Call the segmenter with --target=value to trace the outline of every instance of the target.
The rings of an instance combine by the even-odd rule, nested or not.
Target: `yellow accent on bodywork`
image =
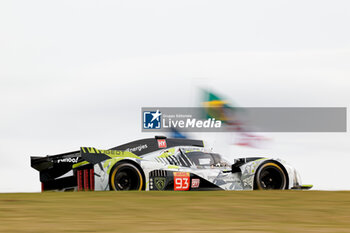
[[[86,161],[82,161],[82,162],[77,163],[72,166],[73,169],[83,165],[89,164],[90,163]]]
[[[170,148],[172,149],[169,149],[164,152],[160,155],[159,154],[158,158],[166,158],[175,154],[175,148]]]
[[[258,161],[268,159],[266,158],[261,158],[259,159],[253,161]]]
[[[81,147],[81,149],[83,153],[96,154],[96,156],[103,154],[111,158],[104,161],[103,167],[106,168],[108,167],[107,172],[107,174],[109,174],[111,169],[115,164],[121,160],[128,158],[140,159],[141,160],[142,158],[133,153],[128,151],[118,150],[101,150],[91,147]],[[89,163],[86,161],[84,161],[78,164],[81,164],[76,166],[84,165],[81,163]]]
[[[107,172],[108,175],[110,173],[110,171],[115,164],[120,161],[128,158],[132,158],[143,159],[130,152],[124,151],[123,150],[124,154],[121,156],[122,155],[112,155],[104,153],[112,158],[105,161],[103,166],[104,168],[108,167]],[[111,156],[115,156],[113,157]]]
[[[201,151],[201,149],[199,148],[197,149],[192,149],[184,151],[184,153],[195,152],[197,151]]]
[[[115,164],[121,160],[128,158],[130,158],[143,159],[131,152],[125,151],[106,150],[100,150],[100,152],[112,158],[113,159],[106,160],[104,164],[104,168],[105,168],[109,165],[107,172],[107,174],[109,174],[111,169]]]
[[[108,167],[107,172],[108,175],[110,173],[110,171],[115,164],[120,161],[126,158],[111,158],[113,159],[109,159],[105,161],[103,166],[104,168]]]
[[[113,158],[128,158],[126,157],[131,158],[142,159],[142,158],[131,152],[127,151],[108,150],[100,150],[101,153],[105,154],[110,157]]]
[[[254,168],[250,171],[253,173],[254,173],[256,168],[258,164],[255,163],[255,162],[263,160],[266,160],[268,158],[260,158],[262,159],[258,159],[253,161],[254,163],[255,164],[251,167]]]
[[[117,157],[123,157],[123,158],[127,157],[141,159],[140,157],[133,153],[128,151],[118,150],[101,150],[91,147],[81,147],[81,149],[83,153],[96,154],[104,154],[112,158]],[[86,152],[87,151],[89,152]]]
[[[179,169],[179,166],[173,165],[168,165],[167,168],[170,169]]]

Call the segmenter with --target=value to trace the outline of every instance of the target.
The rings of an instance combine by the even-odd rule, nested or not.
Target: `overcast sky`
[[[94,146],[98,148],[108,148],[136,139],[153,136],[140,131],[140,107],[169,106],[185,107],[198,105],[198,87],[209,88],[227,97],[242,107],[349,107],[350,67],[350,1],[344,1],[126,1],[85,1],[0,1],[0,192],[34,192],[40,190],[39,173],[30,167],[30,156],[53,154],[75,150],[82,146]],[[227,146],[230,136],[222,134],[208,134],[194,135],[210,142],[216,150],[232,157],[269,155],[285,159],[299,170],[304,181],[315,185],[315,189],[350,189],[348,169],[350,146],[349,133],[276,133],[265,135],[272,140],[261,149]]]

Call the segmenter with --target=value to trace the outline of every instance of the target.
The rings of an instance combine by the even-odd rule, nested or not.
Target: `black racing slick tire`
[[[273,189],[282,190],[287,188],[287,180],[286,175],[281,166],[276,163],[272,161],[268,161],[260,166],[257,171],[255,175],[254,182],[254,189],[259,190],[269,190]]]
[[[142,175],[139,169],[134,165],[130,163],[120,163],[115,166],[112,170],[110,174],[110,190],[119,191],[136,190],[141,191],[143,186],[144,180]]]

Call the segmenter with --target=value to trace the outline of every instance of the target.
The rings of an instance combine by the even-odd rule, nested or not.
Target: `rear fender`
[[[144,173],[140,165],[136,161],[129,159],[121,159],[121,160],[113,162],[113,164],[109,170],[108,175],[109,180],[108,184],[110,191],[110,184],[111,176],[113,169],[119,165],[120,164],[125,163],[129,163],[135,166],[140,172],[142,176],[143,181],[144,181],[142,186],[142,190],[145,190],[146,184],[145,174]]]

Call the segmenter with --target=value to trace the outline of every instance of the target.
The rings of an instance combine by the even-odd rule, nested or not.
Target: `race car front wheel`
[[[122,163],[120,164],[119,164],[112,170],[110,178],[110,184],[111,190],[119,191],[130,190],[142,190],[143,182],[143,178],[141,173],[138,168],[134,165],[130,163]]]
[[[284,172],[280,166],[274,162],[268,162],[261,165],[255,175],[255,180],[254,189],[264,190],[277,189],[286,189],[287,183],[286,176]]]

